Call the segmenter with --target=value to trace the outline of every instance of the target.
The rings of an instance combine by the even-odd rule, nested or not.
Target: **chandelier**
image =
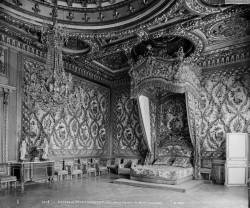
[[[39,85],[39,89],[36,88],[36,91],[32,93],[35,100],[41,104],[41,107],[45,107],[46,109],[55,110],[66,105],[68,102],[69,97],[72,86],[72,77],[70,73],[66,73],[64,69],[63,60],[63,56],[62,51],[64,44],[66,35],[64,29],[60,26],[58,24],[56,20],[57,10],[57,3],[53,9],[55,14],[52,15],[53,21],[53,25],[48,26],[50,27],[43,26],[42,31],[42,40],[47,46],[47,55],[45,69],[38,75],[40,83]]]

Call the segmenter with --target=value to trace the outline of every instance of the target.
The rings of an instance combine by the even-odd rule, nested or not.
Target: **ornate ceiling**
[[[60,26],[64,27],[65,35],[68,40],[65,44],[63,51],[67,66],[72,66],[70,70],[76,73],[82,74],[80,69],[85,68],[105,79],[113,80],[117,80],[127,77],[128,71],[131,66],[138,56],[143,55],[149,51],[165,57],[174,56],[181,46],[184,50],[185,54],[191,58],[201,66],[206,65],[204,57],[207,56],[211,57],[213,53],[222,50],[229,50],[229,47],[249,44],[250,30],[250,23],[248,15],[250,9],[249,6],[231,5],[224,5],[222,0],[102,0],[2,0],[0,3],[0,33],[13,38],[30,47],[32,51],[38,50],[44,57],[46,54],[46,48],[43,43],[41,33],[43,26],[52,24],[52,18],[56,18]],[[53,7],[57,2],[57,8]]]
[[[12,12],[17,15],[21,15],[24,18],[28,18],[32,19],[34,23],[44,22],[49,23],[51,20],[52,16],[56,16],[59,23],[64,24],[64,27],[79,31],[84,30],[95,32],[94,30],[106,30],[111,28],[115,30],[122,27],[127,27],[138,24],[153,18],[154,16],[171,7],[173,0],[56,0],[58,1],[52,0],[12,0],[14,1],[6,0],[2,2],[5,9]],[[55,1],[57,4],[57,9],[54,8]]]

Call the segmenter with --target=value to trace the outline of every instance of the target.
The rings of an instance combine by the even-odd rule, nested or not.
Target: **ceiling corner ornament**
[[[250,21],[244,18],[238,17],[231,17],[233,18],[229,18],[215,22],[216,23],[209,24],[205,27],[205,31],[207,38],[208,36],[209,43],[213,43],[215,41],[219,41],[231,38],[233,37],[240,38],[247,36],[250,36],[249,30],[250,22]]]
[[[141,28],[140,29],[140,30],[136,32],[137,37],[139,42],[145,41],[149,39],[149,31],[147,29]]]
[[[20,0],[12,0],[12,1],[15,5],[19,7],[22,6],[22,2],[21,4]]]
[[[124,44],[122,47],[122,50],[127,58],[128,61],[127,62],[130,67],[132,67],[133,63],[133,61],[131,57],[131,53],[132,47],[130,47],[127,45],[125,46]]]
[[[48,28],[43,28],[43,40],[46,44],[48,49],[47,54],[45,69],[41,70],[37,70],[37,73],[34,73],[32,78],[31,78],[33,85],[31,83],[29,91],[38,103],[41,103],[45,108],[53,110],[65,106],[68,102],[70,92],[72,88],[72,78],[71,74],[66,74],[63,63],[63,56],[62,52],[65,39],[65,33],[62,27],[59,26],[56,21],[56,14],[53,18],[53,25]],[[55,3],[55,10],[56,12],[57,3]]]
[[[185,7],[184,4],[185,6],[184,1],[186,0],[177,0],[173,3],[175,4],[168,10],[159,16],[154,19],[154,24],[165,23],[169,20],[179,16],[183,16],[182,12]]]
[[[32,7],[32,9],[36,15],[37,14],[40,12],[39,4],[36,2],[34,5],[34,7]]]
[[[224,8],[218,7],[212,7],[205,5],[204,4],[199,1],[201,0],[185,0],[185,4],[187,8],[196,14],[201,15],[207,15],[215,13],[217,13],[221,12],[227,8],[228,7],[222,7]]]
[[[90,48],[90,52],[88,54],[88,58],[92,58],[99,52],[100,48],[100,47],[97,42],[93,39],[84,39],[85,42],[89,44]]]

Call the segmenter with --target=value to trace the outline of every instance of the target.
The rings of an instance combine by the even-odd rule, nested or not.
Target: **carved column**
[[[0,162],[1,164],[4,160],[3,159],[3,152],[4,154],[3,147],[3,128],[4,116],[3,105],[4,95],[3,88],[0,88]]]
[[[0,88],[0,126],[0,162],[6,162],[8,159],[8,154],[7,149],[8,151],[7,133],[7,128],[8,116],[7,118],[8,103],[9,89],[8,89],[1,87]]]

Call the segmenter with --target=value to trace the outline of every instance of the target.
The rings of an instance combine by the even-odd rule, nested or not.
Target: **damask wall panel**
[[[153,101],[150,98],[150,120],[151,132],[151,136],[152,141],[151,143],[152,145],[152,149],[155,153],[155,144],[157,137],[157,103]]]
[[[175,95],[167,96],[164,103],[160,104],[159,128],[158,151],[158,155],[163,153],[166,147],[171,146],[177,145],[182,147],[185,148],[192,149],[192,145],[189,133],[186,105],[185,96],[184,94],[173,94]]]
[[[29,147],[38,146],[43,138],[46,137],[50,144],[50,157],[67,157],[90,156],[98,156],[108,154],[108,140],[110,109],[110,91],[109,89],[89,81],[75,77],[74,78],[74,82],[73,91],[67,104],[64,108],[53,111],[44,107],[43,103],[38,103],[29,92],[32,75],[36,73],[40,67],[44,67],[41,63],[25,58],[24,63],[23,90],[22,119],[22,137],[28,141]]]
[[[202,82],[202,98],[200,103],[201,113],[201,134],[202,142],[201,144],[202,152],[209,151],[215,151],[224,153],[225,149],[225,143],[226,133],[231,132],[246,132],[250,133],[250,69],[244,68],[241,69],[233,68],[226,71],[222,71],[205,75]]]
[[[140,125],[138,108],[136,100],[130,99],[130,91],[129,86],[125,88],[118,88],[113,90],[112,99],[113,130],[112,152],[113,156],[139,156],[143,154],[145,150],[146,144],[144,143],[142,130]]]

